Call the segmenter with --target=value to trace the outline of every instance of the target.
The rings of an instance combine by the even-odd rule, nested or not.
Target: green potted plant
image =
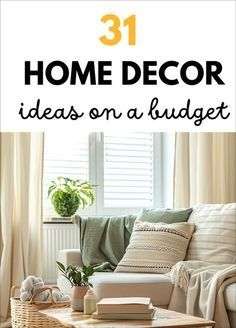
[[[84,305],[84,297],[90,287],[94,287],[93,286],[89,281],[89,277],[93,275],[95,271],[93,267],[91,266],[86,267],[86,266],[81,267],[70,265],[66,268],[63,264],[57,261],[56,264],[57,262],[58,269],[62,272],[62,276],[63,276],[70,282],[72,289],[72,291],[71,306],[74,311],[83,311]]]
[[[76,213],[79,208],[83,208],[87,206],[91,206],[94,201],[94,196],[92,192],[96,186],[91,184],[87,181],[83,181],[78,179],[77,180],[73,180],[69,178],[65,177],[57,177],[57,179],[52,181],[49,187],[48,192],[48,197],[51,197],[51,201],[55,211],[58,214],[62,217],[70,217]]]

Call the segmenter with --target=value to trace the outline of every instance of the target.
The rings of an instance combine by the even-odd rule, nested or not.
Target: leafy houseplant
[[[91,206],[94,201],[94,196],[92,191],[96,186],[91,184],[87,181],[78,180],[73,180],[69,178],[63,177],[57,177],[57,179],[52,181],[50,186],[48,190],[48,197],[52,196],[51,197],[51,201],[56,212],[58,214],[63,217],[69,217],[75,214],[79,207],[83,208],[87,206]]]
[[[63,264],[57,261],[56,264],[57,262],[58,269],[62,272],[62,276],[64,276],[70,283],[73,289],[72,291],[72,295],[71,306],[73,310],[78,311],[83,311],[83,305],[84,297],[90,287],[93,287],[91,283],[89,281],[89,277],[93,275],[95,271],[92,266],[87,266],[89,267],[83,266],[82,268],[77,266],[69,265],[66,269]]]
[[[84,266],[82,268],[77,266],[69,265],[66,269],[65,266],[63,264],[57,261],[56,264],[57,262],[58,269],[62,272],[62,276],[64,276],[70,283],[72,287],[75,286],[88,286],[93,287],[91,283],[89,281],[89,277],[93,275],[95,271],[93,267],[91,266],[88,267]]]

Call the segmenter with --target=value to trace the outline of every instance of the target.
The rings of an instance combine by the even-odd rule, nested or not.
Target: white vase
[[[89,289],[86,294],[84,298],[84,314],[91,314],[95,312],[96,312],[97,304],[97,298],[95,294],[92,289]]]

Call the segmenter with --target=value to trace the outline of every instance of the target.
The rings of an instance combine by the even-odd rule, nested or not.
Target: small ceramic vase
[[[96,312],[97,302],[97,298],[95,294],[92,289],[89,289],[86,294],[84,298],[84,314],[88,314],[90,315],[95,312]]]
[[[88,287],[86,286],[74,286],[72,289],[72,293],[71,306],[74,311],[83,311],[84,309],[84,297],[86,294],[88,290]]]

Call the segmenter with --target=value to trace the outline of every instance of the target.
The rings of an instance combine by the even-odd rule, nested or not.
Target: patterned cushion
[[[141,272],[164,273],[168,272],[176,262],[184,260],[187,247],[195,226],[194,224],[184,223],[174,223],[172,224],[144,222],[136,220],[129,244],[123,257],[119,263],[115,271],[122,272]]]
[[[194,207],[193,211],[188,221],[195,224],[196,228],[188,248],[186,259],[189,260],[198,260],[210,262],[212,263],[227,264],[235,263],[236,259],[236,202],[231,204],[202,204]]]

